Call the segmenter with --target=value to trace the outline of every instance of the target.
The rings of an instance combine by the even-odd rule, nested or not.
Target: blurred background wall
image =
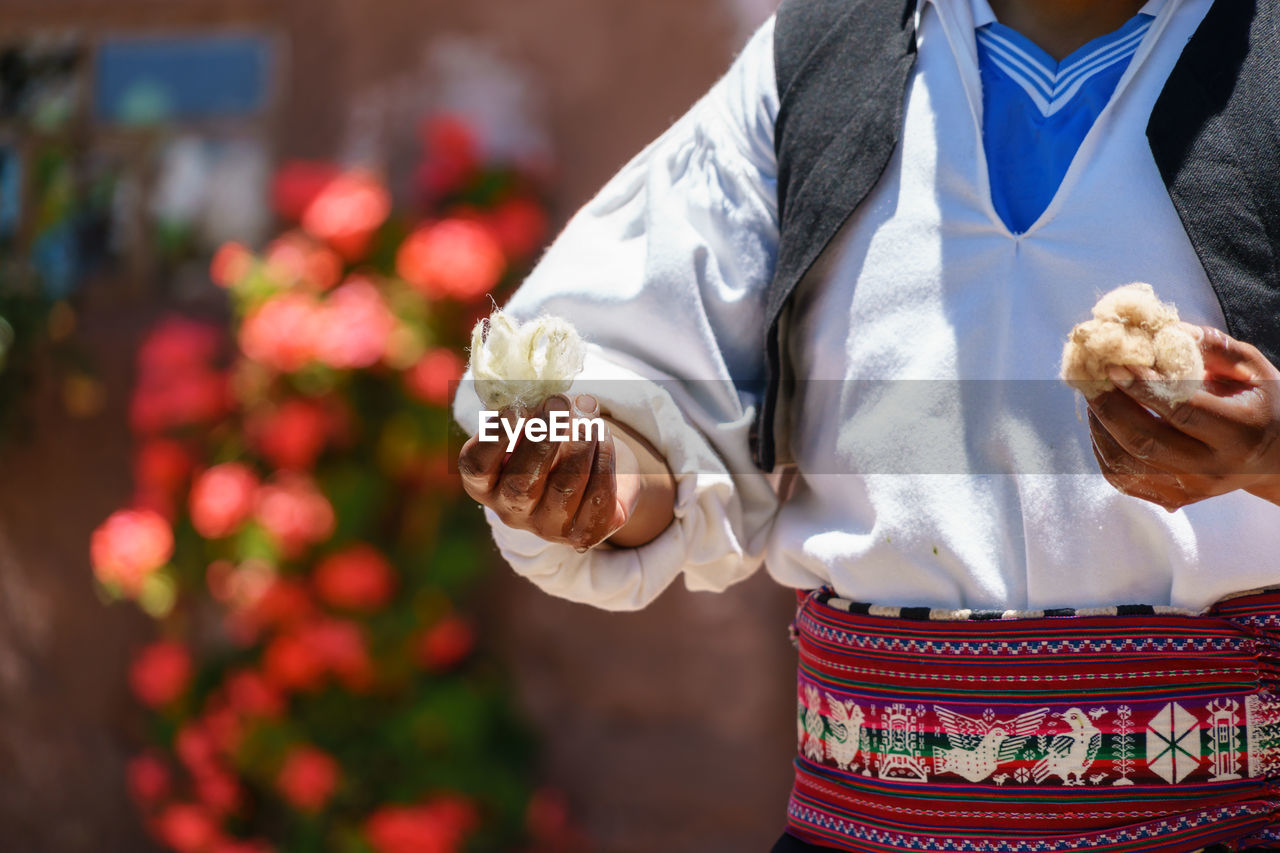
[[[411,158],[417,116],[441,98],[454,98],[514,138],[505,140],[554,162],[553,209],[561,222],[628,158],[679,115],[724,70],[738,46],[775,5],[771,0],[450,0],[0,0],[0,47],[61,40],[80,45],[144,35],[244,34],[269,45],[261,108],[242,120],[220,123],[215,133],[247,144],[247,168],[298,157],[379,160],[392,173]],[[515,678],[521,704],[543,738],[545,778],[565,791],[576,819],[600,851],[764,851],[780,831],[791,773],[794,658],[785,633],[794,598],[762,575],[718,597],[673,589],[644,614],[610,615],[550,599],[500,568],[495,569],[487,631]],[[0,451],[0,835],[5,849],[28,851],[128,851],[149,849],[123,787],[123,761],[138,739],[138,716],[126,688],[126,656],[149,636],[146,621],[125,606],[105,607],[95,598],[87,562],[88,532],[128,496],[130,447],[125,411],[134,345],[145,326],[169,306],[210,303],[209,293],[182,286],[182,266],[153,267],[140,249],[112,287],[85,294],[75,321],[80,356],[93,365],[93,385],[68,387],[40,368],[24,426]],[[70,124],[78,143],[127,166],[139,143],[98,114]],[[139,165],[140,197],[157,192],[155,170]],[[0,144],[21,150],[22,135],[0,124]],[[468,88],[496,67],[503,83]]]

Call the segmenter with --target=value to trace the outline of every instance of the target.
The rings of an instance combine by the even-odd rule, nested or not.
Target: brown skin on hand
[[[1146,368],[1112,369],[1118,388],[1089,401],[1089,419],[1095,456],[1106,479],[1122,492],[1160,505],[1170,511],[1215,496],[1240,489],[1280,505],[1280,396],[1280,372],[1255,348],[1211,327],[1187,327],[1199,337],[1207,374],[1205,387],[1184,403],[1170,404],[1151,392],[1149,382],[1158,377]]]
[[[652,540],[672,522],[675,493],[674,481],[660,455],[643,439],[628,428],[608,419],[605,438],[563,442],[530,441],[523,435],[508,458],[505,442],[480,442],[473,436],[462,448],[458,462],[464,488],[476,501],[491,508],[507,526],[532,532],[543,539],[584,550],[605,542],[616,547],[636,547]],[[556,394],[525,416],[543,420],[553,408],[571,412],[574,417],[594,418],[600,415],[598,403],[586,394],[572,400]],[[508,410],[501,417],[509,422],[514,414]]]
[[[1092,40],[1119,28],[1142,8],[1146,0],[990,0],[990,5],[999,22],[1025,36],[1059,61]]]

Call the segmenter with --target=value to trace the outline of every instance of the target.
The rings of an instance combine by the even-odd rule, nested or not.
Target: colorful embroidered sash
[[[1132,607],[1028,614],[901,610],[852,604],[821,591],[802,595],[794,629],[799,650],[797,777],[788,810],[788,832],[810,843],[850,851],[1165,851],[1183,853],[1211,845],[1280,846],[1280,698],[1274,695],[1280,651],[1280,591],[1234,598],[1199,616],[1167,608]]]

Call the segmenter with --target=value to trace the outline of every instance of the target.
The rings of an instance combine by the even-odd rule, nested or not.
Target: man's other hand
[[[1095,456],[1106,479],[1123,493],[1153,502],[1170,511],[1215,496],[1241,489],[1280,504],[1280,377],[1280,372],[1254,347],[1211,327],[1187,327],[1199,340],[1207,372],[1204,387],[1183,403],[1171,404],[1152,392],[1151,383],[1159,378],[1145,368],[1113,368],[1111,377],[1118,387],[1089,401],[1089,420]]]

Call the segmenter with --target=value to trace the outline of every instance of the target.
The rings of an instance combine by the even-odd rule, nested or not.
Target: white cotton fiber
[[[1064,348],[1061,372],[1062,379],[1091,399],[1114,387],[1107,373],[1111,365],[1148,367],[1160,375],[1160,381],[1152,383],[1152,391],[1173,404],[1187,400],[1200,388],[1204,373],[1203,359],[1196,339],[1179,324],[1179,317],[1175,306],[1159,301],[1149,283],[1131,283],[1118,288],[1103,296],[1092,310],[1093,318],[1074,327]]]
[[[551,395],[567,391],[583,368],[585,356],[585,343],[572,325],[564,319],[544,315],[521,324],[499,310],[478,322],[472,332],[470,368],[479,398],[489,410],[498,410],[514,405],[534,407]]]

